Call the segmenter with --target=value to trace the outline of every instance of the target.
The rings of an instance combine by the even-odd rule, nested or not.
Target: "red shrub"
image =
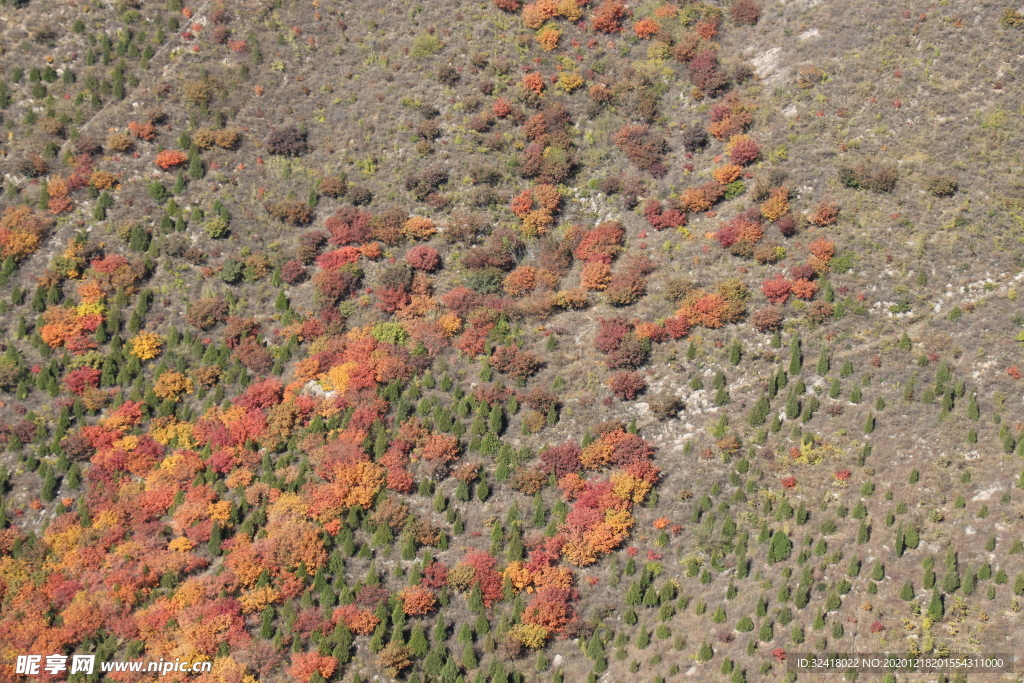
[[[790,237],[796,234],[797,230],[797,225],[794,218],[791,214],[787,214],[774,223],[784,237]]]
[[[705,50],[698,53],[689,61],[688,68],[689,78],[692,84],[709,96],[715,96],[727,83],[727,77],[721,70],[717,55],[713,50]]]
[[[252,337],[248,337],[240,342],[233,355],[242,365],[258,374],[264,374],[270,371],[273,366],[273,358],[265,346]]]
[[[574,251],[575,257],[583,261],[599,261],[610,264],[621,248],[621,244],[625,231],[621,223],[614,221],[607,221],[600,224],[584,236]]]
[[[617,147],[639,168],[649,170],[655,165],[660,163],[668,149],[668,145],[663,137],[645,125],[631,124],[617,130],[613,136],[613,140]]]
[[[541,452],[540,457],[542,464],[542,469],[549,474],[553,473],[559,479],[566,474],[577,471],[581,468],[580,460],[581,448],[573,442],[568,442],[560,446],[549,448]]]
[[[308,274],[301,260],[295,259],[286,262],[282,267],[281,275],[283,280],[290,285],[297,285],[307,280]]]
[[[682,212],[675,209],[664,210],[661,204],[658,200],[653,199],[648,201],[643,210],[644,215],[649,224],[656,230],[661,230],[666,228],[682,226],[686,224],[686,215]]]
[[[407,289],[400,287],[394,288],[377,288],[374,293],[377,300],[375,306],[380,310],[387,313],[393,313],[399,309],[409,304],[411,299]]]
[[[325,226],[330,234],[330,243],[339,245],[365,242],[370,236],[370,221],[372,214],[349,206],[339,208],[334,214],[326,219]]]
[[[609,381],[609,386],[615,396],[622,400],[632,400],[647,387],[646,383],[642,377],[636,372],[625,371],[614,374]]]
[[[788,298],[792,288],[792,282],[784,278],[781,274],[777,274],[774,278],[765,280],[762,284],[761,290],[770,301],[775,304],[784,304]]]
[[[283,385],[275,379],[267,379],[267,380],[250,385],[243,394],[234,400],[235,404],[248,409],[268,408],[279,403],[283,393]]]
[[[508,347],[500,347],[496,349],[490,360],[491,366],[500,373],[505,374],[517,379],[526,379],[537,371],[541,365],[540,359],[534,353],[519,350],[517,346],[513,345]]]
[[[691,324],[688,318],[683,315],[677,315],[664,320],[664,326],[669,335],[673,339],[680,339],[686,336],[689,332],[691,328]]]
[[[730,13],[734,22],[741,25],[755,25],[758,21],[761,15],[761,5],[755,0],[735,0],[730,9]]]
[[[743,135],[741,139],[736,141],[730,145],[729,150],[730,159],[733,163],[741,165],[746,165],[751,163],[757,159],[760,153],[760,148],[756,141]]]
[[[82,367],[68,373],[64,378],[65,385],[69,391],[76,395],[81,396],[87,387],[98,387],[101,373],[97,370],[90,367]]]
[[[625,337],[631,330],[631,326],[626,319],[620,316],[616,316],[611,318],[599,318],[599,329],[598,333],[595,337],[594,344],[595,348],[603,353],[609,353],[617,349]]]
[[[317,266],[324,270],[335,270],[340,268],[345,265],[357,262],[360,255],[359,249],[351,247],[343,247],[341,248],[327,252],[317,257],[316,262]]]
[[[440,256],[437,250],[431,247],[424,245],[420,245],[413,248],[406,253],[406,260],[409,265],[414,268],[430,272],[435,270],[440,267],[441,261]]]

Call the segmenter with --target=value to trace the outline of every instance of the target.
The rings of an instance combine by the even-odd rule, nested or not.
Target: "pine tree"
[[[792,549],[792,543],[784,532],[780,530],[772,534],[767,558],[769,563],[775,563],[780,562],[786,559],[790,556]]]
[[[646,649],[650,644],[650,633],[646,627],[641,627],[636,640],[636,645],[637,649]]]
[[[770,407],[769,401],[766,396],[761,396],[752,409],[748,419],[749,424],[754,427],[762,425],[765,423]]]
[[[903,351],[910,351],[912,347],[912,343],[906,331],[904,331],[898,343],[898,348]]]
[[[214,521],[210,538],[207,545],[207,548],[210,553],[215,556],[219,555],[221,551],[222,537],[222,533],[221,526],[219,521]]]
[[[944,615],[944,609],[943,596],[937,587],[933,592],[927,611],[929,617],[934,621],[940,620]]]
[[[785,405],[785,414],[787,419],[795,419],[800,414],[801,406],[797,395],[795,391],[791,391]]]
[[[730,348],[730,353],[729,360],[731,364],[735,366],[738,365],[741,360],[743,353],[742,345],[737,339]]]
[[[280,291],[275,301],[275,310],[280,311],[287,311],[289,308],[289,301],[284,291]]]
[[[830,368],[830,364],[826,347],[822,347],[816,367],[816,371],[819,376],[823,376],[829,372]]]
[[[791,355],[789,369],[789,375],[798,376],[802,369],[803,358],[801,350],[801,341],[797,338],[794,337],[791,343]]]
[[[46,467],[46,469],[40,493],[40,498],[45,502],[50,502],[55,499],[57,490],[57,484],[52,467]]]
[[[972,392],[970,396],[967,408],[967,415],[970,420],[977,421],[980,417],[980,413],[975,392]]]

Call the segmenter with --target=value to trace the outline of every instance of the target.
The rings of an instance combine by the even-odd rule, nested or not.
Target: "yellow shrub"
[[[582,87],[585,83],[583,77],[577,73],[562,72],[558,78],[558,87],[567,92],[572,92]]]
[[[194,389],[193,381],[177,371],[169,371],[162,374],[157,380],[154,386],[154,392],[160,399],[172,399],[177,401],[182,393],[192,393]]]
[[[136,356],[141,360],[148,360],[153,358],[160,354],[162,345],[162,341],[159,335],[147,331],[143,331],[130,341],[131,349],[131,353]]]

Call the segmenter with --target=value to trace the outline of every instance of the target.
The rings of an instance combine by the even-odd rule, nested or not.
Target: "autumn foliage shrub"
[[[634,124],[628,124],[614,133],[613,140],[615,144],[637,167],[648,171],[657,176],[659,172],[663,172],[663,167],[659,168],[666,152],[668,151],[668,144],[662,136],[646,125]]]
[[[782,310],[775,306],[771,306],[766,308],[755,311],[750,318],[751,323],[758,331],[763,333],[776,331],[782,328],[783,316]]]
[[[761,286],[761,290],[772,304],[782,304],[786,302],[791,292],[793,283],[785,278],[781,274],[777,274],[774,278],[768,279],[763,282]]]
[[[542,364],[540,358],[531,352],[520,350],[516,345],[500,347],[495,350],[490,361],[492,367],[499,372],[507,375],[516,379],[525,379],[536,373]]]
[[[648,17],[641,20],[633,25],[633,30],[638,37],[642,39],[647,39],[657,34],[660,29],[659,25],[654,20]]]
[[[437,250],[432,247],[422,245],[411,248],[406,254],[406,262],[413,268],[429,272],[437,270],[441,264],[441,259]]]
[[[789,198],[790,192],[788,187],[778,187],[771,190],[769,198],[761,204],[761,215],[767,220],[771,222],[778,221],[789,212]]]
[[[697,53],[688,62],[688,75],[691,83],[706,95],[715,96],[724,88],[728,81],[728,77],[721,69],[716,51],[708,49]]]
[[[585,234],[579,242],[574,251],[574,255],[582,261],[588,262],[597,261],[610,264],[621,249],[622,239],[626,233],[622,224],[616,221],[607,221],[600,224]]]
[[[712,106],[710,114],[710,122],[708,126],[708,132],[718,140],[726,140],[735,135],[742,134],[750,125],[753,119],[752,112],[752,105],[744,102],[733,93],[728,93],[724,101]]]
[[[68,373],[64,379],[64,383],[68,391],[80,397],[88,387],[99,387],[100,372],[94,368],[88,367],[81,367]]]
[[[626,8],[624,3],[619,0],[604,0],[600,6],[595,10],[593,17],[591,21],[591,26],[594,31],[601,33],[619,33],[622,29],[621,19],[626,15]]]
[[[271,132],[264,144],[267,151],[271,154],[286,156],[300,156],[308,151],[306,134],[293,126],[288,126]]]
[[[51,219],[42,214],[36,212],[26,205],[5,207],[3,216],[0,220],[0,256],[13,258],[15,261],[19,261],[35,252],[52,225]]]
[[[816,205],[812,214],[808,218],[808,222],[821,227],[825,227],[834,224],[838,217],[839,211],[839,207],[836,202],[829,200],[823,200]]]
[[[163,170],[167,170],[176,166],[183,164],[188,160],[188,156],[183,152],[179,150],[164,150],[157,154],[155,160],[155,164]]]
[[[656,230],[685,226],[687,221],[685,213],[673,208],[663,208],[662,203],[655,199],[651,199],[644,206],[643,213],[648,223]]]
[[[330,235],[330,242],[337,245],[358,244],[366,241],[370,236],[372,214],[358,209],[352,206],[346,206],[340,208],[327,218],[324,224]],[[315,235],[315,233],[307,233],[307,235]],[[303,257],[307,261],[312,259]]]
[[[313,219],[313,212],[307,203],[294,199],[286,199],[273,203],[269,203],[264,206],[269,214],[278,220],[290,225],[296,226],[309,224]]]
[[[747,135],[741,135],[731,137],[726,148],[732,162],[739,165],[743,166],[751,163],[757,159],[760,153],[760,147],[754,139]]]
[[[735,23],[741,25],[755,25],[759,20],[762,10],[760,3],[755,0],[735,0],[730,7],[730,15]]]
[[[186,321],[191,325],[201,330],[206,330],[227,319],[229,308],[227,302],[221,299],[211,298],[205,298],[194,301],[186,313]]]
[[[647,387],[646,383],[638,373],[630,371],[624,371],[613,374],[609,381],[609,386],[613,394],[621,400],[632,400]]]

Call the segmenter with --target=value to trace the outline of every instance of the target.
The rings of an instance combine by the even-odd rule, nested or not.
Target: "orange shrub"
[[[833,242],[823,238],[820,238],[807,245],[814,257],[826,263],[831,260],[835,253],[835,246]]]
[[[611,270],[610,265],[601,261],[590,261],[585,264],[581,273],[581,285],[584,289],[592,291],[604,291],[611,279]]]
[[[529,28],[536,29],[540,28],[547,20],[555,17],[558,12],[558,8],[554,0],[537,0],[537,2],[531,3],[523,7],[523,18],[524,22]]]
[[[678,315],[684,315],[694,324],[713,329],[722,327],[724,323],[724,318],[728,315],[729,305],[724,296],[719,293],[709,293],[699,292],[696,296],[692,294],[679,310]]]
[[[540,184],[532,188],[532,196],[534,200],[541,208],[550,212],[556,212],[561,208],[562,196],[554,186],[547,184]]]
[[[647,39],[656,34],[660,29],[659,25],[652,19],[648,17],[641,20],[635,24],[634,23],[633,29],[637,36],[642,39]]]
[[[427,588],[418,585],[408,587],[399,593],[398,597],[401,601],[403,610],[406,615],[414,616],[424,615],[433,610],[437,602],[434,592]]]
[[[129,132],[135,137],[144,141],[151,141],[155,138],[156,134],[155,126],[151,122],[140,123],[133,121],[128,124]]]
[[[742,172],[742,167],[733,163],[729,163],[719,168],[714,170],[712,174],[715,180],[724,185],[726,185],[738,179]]]
[[[522,79],[521,84],[524,89],[531,91],[539,95],[543,94],[545,88],[545,84],[543,76],[537,72],[533,72],[528,74]]]
[[[536,268],[529,266],[520,266],[508,274],[505,278],[503,284],[504,291],[511,296],[521,296],[533,290],[536,284]]]
[[[188,158],[186,154],[178,150],[165,150],[157,154],[155,161],[157,166],[164,170],[180,165],[186,162]]]
[[[552,27],[540,31],[536,36],[536,39],[545,51],[550,51],[556,49],[562,33],[559,29]]]
[[[838,217],[839,207],[836,202],[828,200],[824,200],[819,202],[811,216],[808,219],[809,222],[821,227],[823,227],[834,224]]]
[[[818,288],[818,284],[810,280],[802,279],[798,279],[793,282],[791,290],[794,295],[801,299],[808,300],[812,299]]]
[[[555,297],[555,305],[560,308],[576,310],[585,308],[587,304],[587,299],[585,291],[578,288],[568,290],[564,290],[557,293]]]
[[[712,203],[702,189],[693,187],[685,189],[680,199],[680,203],[685,211],[699,212],[703,212],[708,210],[712,207]]]

